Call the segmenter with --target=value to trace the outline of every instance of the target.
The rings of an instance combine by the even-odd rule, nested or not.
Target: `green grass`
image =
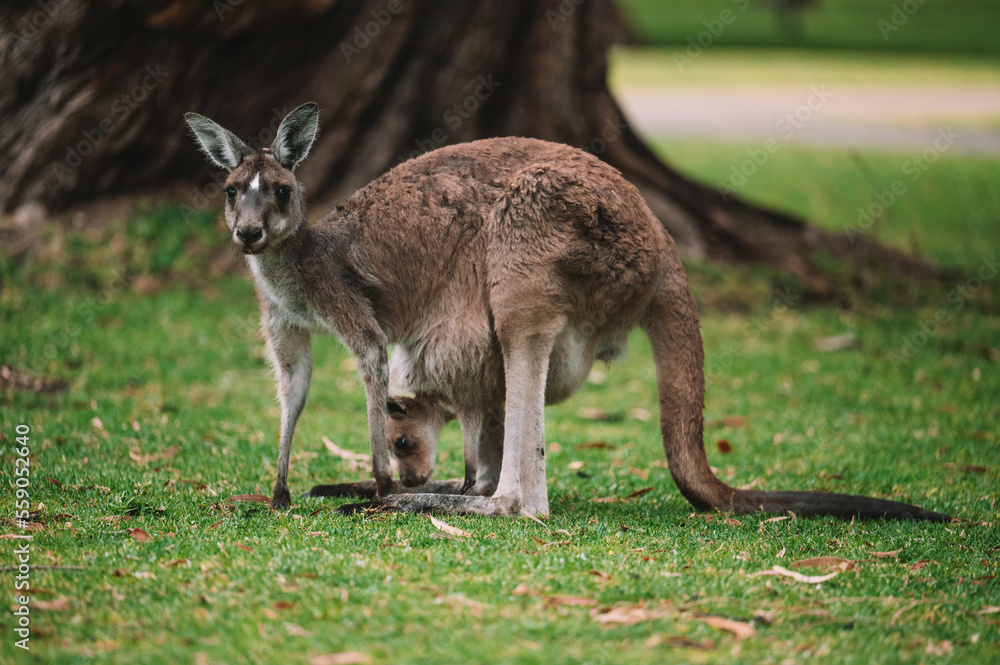
[[[31,652],[14,647],[14,616],[4,611],[0,661],[23,663],[310,663],[318,655],[357,650],[376,663],[662,663],[909,662],[986,663],[1000,658],[998,555],[1000,335],[995,276],[979,287],[963,279],[957,305],[927,294],[916,308],[891,302],[862,303],[850,311],[783,304],[767,271],[690,265],[699,300],[718,303],[720,289],[741,292],[740,308],[702,309],[708,376],[706,440],[710,462],[730,484],[854,492],[915,502],[960,518],[951,525],[750,517],[693,514],[664,469],[649,346],[636,334],[623,361],[601,370],[571,401],[547,411],[551,516],[544,526],[525,519],[446,518],[472,537],[447,537],[422,516],[340,517],[333,501],[296,501],[290,514],[275,514],[261,504],[225,501],[236,494],[269,493],[275,471],[278,410],[258,335],[251,285],[236,274],[212,213],[186,220],[168,207],[90,234],[57,231],[22,264],[0,266],[0,362],[27,373],[65,379],[71,387],[60,395],[0,392],[0,515],[15,514],[16,426],[30,427],[30,504],[43,528],[31,540]],[[937,162],[879,231],[894,243],[916,234],[929,255],[973,270],[998,247],[996,194],[980,183],[996,182],[997,163],[948,155]],[[326,452],[322,436],[359,453],[367,449],[363,391],[343,349],[331,339],[316,339],[314,385],[293,447],[292,493],[329,480],[362,479],[366,474]],[[865,184],[842,155],[788,147],[747,187],[747,196],[795,210],[836,229],[860,199],[848,190]],[[659,146],[669,156],[707,180],[724,171],[745,147],[674,142]],[[814,556],[838,556],[857,565],[822,584],[754,574]],[[442,444],[439,477],[461,475],[460,433],[451,425]],[[15,540],[0,540],[5,605],[16,605]],[[647,621],[602,625],[594,619],[611,607],[644,606]],[[814,339],[853,331],[859,348],[830,353],[814,351]],[[742,640],[705,622],[704,614],[750,624],[757,634]],[[865,156],[879,178],[893,178],[898,158]],[[583,406],[607,411],[608,422],[580,417]],[[594,502],[652,487],[647,493],[619,503]],[[947,312],[943,323],[929,327],[939,309]]]
[[[817,51],[800,48],[751,49],[747,48],[710,48],[690,58],[683,48],[630,47],[618,47],[611,52],[609,73],[611,89],[644,87],[671,88],[706,85],[716,86],[811,85],[821,82],[826,85],[896,87],[900,86],[971,87],[995,87],[1000,85],[1000,62],[994,57],[962,54],[940,55],[931,58],[924,54],[894,53]]]
[[[1000,54],[1000,44],[996,38],[1000,31],[1000,13],[992,0],[953,0],[946,2],[911,0],[819,0],[815,7],[801,14],[800,29],[797,38],[783,28],[767,3],[749,0],[620,0],[619,4],[629,18],[639,41],[659,46],[688,45],[690,40],[713,46],[740,47],[782,47],[793,45],[805,48],[924,52],[929,53],[975,53],[995,56]],[[896,7],[907,11],[895,13]]]
[[[996,254],[1000,241],[1000,160],[943,152],[926,157],[923,150],[861,154],[845,149],[813,148],[779,140],[779,148],[738,187],[732,171],[751,159],[752,150],[761,153],[761,144],[714,143],[709,141],[665,139],[653,142],[667,163],[677,165],[686,175],[719,188],[726,185],[751,202],[785,210],[836,231],[866,233],[887,244],[918,253],[938,263],[974,271]]]

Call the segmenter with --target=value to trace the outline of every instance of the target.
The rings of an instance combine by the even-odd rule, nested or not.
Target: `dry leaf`
[[[721,453],[726,454],[731,453],[733,449],[731,443],[726,439],[719,439],[716,443],[718,449]]]
[[[717,420],[709,421],[705,423],[705,428],[740,428],[746,426],[746,418],[739,416],[727,416]]]
[[[311,633],[307,630],[295,624],[287,623],[286,628],[289,634],[305,638],[311,638]]]
[[[731,632],[735,635],[738,642],[756,635],[756,631],[754,627],[748,623],[738,621],[710,615],[704,615],[694,614],[694,618],[705,623],[710,626]]]
[[[135,539],[139,542],[147,542],[152,538],[149,534],[142,529],[138,528],[127,529],[127,530],[131,537]]]
[[[579,444],[575,447],[578,449],[614,449],[617,447],[605,441],[593,441]]]
[[[761,571],[753,574],[752,576],[760,576],[777,575],[787,577],[799,582],[811,584],[818,584],[833,578],[841,573],[835,572],[820,576],[809,576],[789,570],[779,565],[775,565],[769,570]]]
[[[629,467],[629,472],[637,476],[643,480],[648,480],[648,472],[638,469],[634,467]]]
[[[984,474],[988,473],[989,469],[984,466],[967,464],[945,463],[941,466],[946,469],[954,469],[969,473]]]
[[[790,516],[777,516],[779,517],[774,517],[764,520],[765,523],[777,522],[785,520],[790,519]]]
[[[645,409],[636,407],[626,412],[626,417],[630,419],[646,422],[650,420],[651,416],[650,412]]]
[[[852,561],[843,558],[830,556],[823,556],[795,561],[790,564],[792,568],[818,568],[826,570],[831,570],[836,569],[840,571],[846,571],[855,568],[856,564]]]
[[[1000,613],[1000,606],[987,606],[977,612],[977,614],[982,615]]]
[[[883,552],[868,552],[873,556],[881,558],[897,558],[899,554],[904,550],[901,548],[893,551]]]
[[[49,477],[44,477],[44,479],[55,485],[60,488],[64,487],[64,483],[56,479]]]
[[[511,593],[515,596],[528,595],[537,595],[537,592],[529,588],[526,584],[522,582],[518,586],[513,589]]]
[[[228,502],[255,502],[264,503],[270,505],[271,499],[258,493],[259,494],[248,494],[234,495],[224,500]]]
[[[99,417],[93,417],[90,422],[92,426],[96,429],[103,431],[105,429],[103,424]]]
[[[4,534],[0,535],[0,539],[20,539],[31,540],[33,536],[26,534]]]
[[[566,466],[570,470],[577,470],[582,469],[584,465],[584,461],[573,461]]]
[[[683,636],[666,636],[658,634],[652,636],[645,641],[646,646],[651,648],[665,644],[672,647],[693,649],[705,651],[714,649],[714,644],[710,639],[705,639],[700,642],[694,640]]]
[[[545,598],[546,604],[556,606],[564,605],[573,606],[597,606],[597,600],[591,598],[568,596],[550,596]]]
[[[610,579],[610,575],[602,571],[595,569],[591,569],[593,570],[588,571],[588,574],[593,575],[597,577],[602,580],[606,580]]]
[[[577,410],[578,417],[588,420],[606,421],[610,419],[609,413],[606,411],[601,409],[588,407],[582,407]]]
[[[64,596],[60,596],[52,601],[45,601],[32,599],[31,608],[34,609],[52,611],[65,611],[70,609],[69,606],[68,598]]]
[[[235,546],[247,552],[253,552],[254,550],[250,547],[242,543],[235,543]]]
[[[616,497],[601,497],[592,499],[592,503],[616,503],[620,501],[620,499]]]
[[[667,616],[671,610],[665,609],[651,610],[641,605],[629,605],[610,608],[595,608],[590,611],[590,617],[595,621],[602,624],[612,624],[631,625]]]
[[[160,452],[149,455],[143,455],[140,453],[129,451],[129,457],[137,463],[144,465],[154,461],[166,460],[174,456],[182,450],[182,446],[176,445],[178,446],[172,446]]]
[[[463,537],[470,537],[472,534],[450,525],[428,514],[427,517],[433,526],[439,530],[454,536]]]
[[[849,332],[824,338],[814,338],[813,344],[814,349],[821,352],[832,352],[857,347],[857,336],[852,332]]]
[[[626,500],[638,497],[647,493],[654,490],[654,487],[647,487],[634,491],[625,497]]]
[[[310,656],[309,661],[310,665],[358,665],[370,662],[372,658],[365,654],[357,652],[340,652],[329,654]]]
[[[323,435],[322,441],[329,452],[335,456],[343,459],[355,461],[369,461],[370,456],[366,454],[352,452],[341,448],[334,443],[327,437]]]

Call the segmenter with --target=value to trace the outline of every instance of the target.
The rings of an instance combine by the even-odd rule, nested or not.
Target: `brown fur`
[[[353,195],[316,224],[306,227],[302,191],[291,171],[312,145],[318,108],[306,104],[285,118],[270,154],[253,151],[206,118],[189,115],[189,124],[213,161],[231,170],[228,183],[237,191],[226,212],[237,246],[249,253],[262,312],[262,323],[279,381],[283,423],[273,505],[288,507],[287,464],[295,423],[305,401],[311,371],[310,334],[336,334],[357,358],[366,391],[373,472],[379,505],[403,509],[500,515],[548,513],[544,442],[544,403],[564,399],[582,384],[594,359],[614,357],[632,328],[640,325],[650,338],[657,369],[661,431],[670,471],[683,495],[699,509],[812,513],[945,519],[940,515],[895,502],[828,494],[748,492],[733,489],[711,474],[702,442],[703,354],[697,310],[673,241],[637,192],[616,170],[591,155],[567,146],[521,138],[490,139],[440,149],[403,163]],[[395,341],[407,358],[407,382],[437,396],[468,416],[479,451],[503,449],[498,480],[491,497],[394,493],[385,429],[388,372],[387,345]],[[505,405],[501,443],[483,416],[499,403]],[[290,202],[273,201],[279,183],[293,183]],[[263,194],[246,189],[258,173]],[[260,240],[251,230],[263,228]]]

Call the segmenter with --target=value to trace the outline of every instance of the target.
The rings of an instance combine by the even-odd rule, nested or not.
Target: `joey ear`
[[[390,417],[396,417],[405,416],[407,413],[405,406],[396,398],[389,396],[386,403],[387,408],[387,412]]]
[[[243,159],[251,154],[251,150],[242,140],[207,117],[194,113],[186,113],[184,117],[187,124],[200,148],[216,166],[229,170],[234,169]]]
[[[294,170],[298,164],[306,158],[317,134],[319,109],[317,104],[309,102],[293,110],[282,120],[271,148],[272,152],[280,164],[290,170]]]

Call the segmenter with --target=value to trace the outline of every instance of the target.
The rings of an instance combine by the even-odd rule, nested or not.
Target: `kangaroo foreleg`
[[[270,324],[265,320],[264,327],[273,364],[278,380],[278,396],[281,406],[281,422],[279,447],[278,470],[272,498],[272,507],[279,510],[287,510],[290,505],[290,494],[287,482],[291,444],[297,423],[306,401],[312,373],[311,342],[309,331]]]

